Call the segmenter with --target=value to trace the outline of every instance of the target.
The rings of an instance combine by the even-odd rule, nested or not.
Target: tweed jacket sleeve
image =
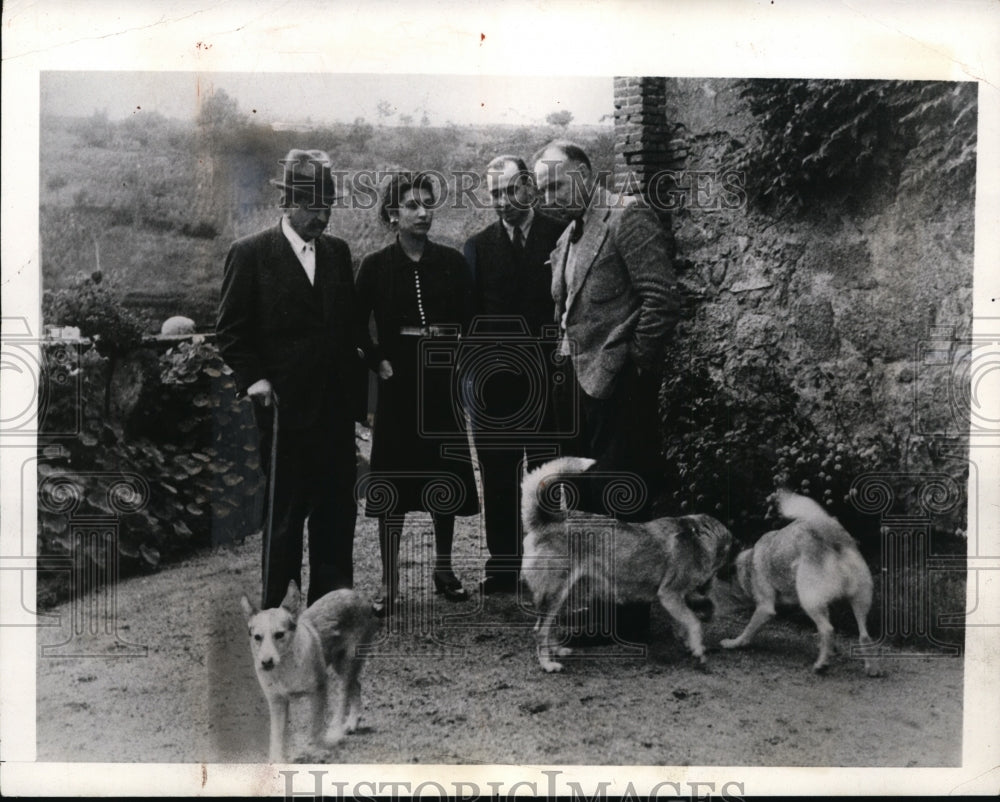
[[[630,204],[622,209],[612,228],[614,244],[628,271],[633,289],[640,299],[639,316],[632,336],[630,355],[637,366],[643,370],[657,369],[662,359],[664,343],[676,325],[679,317],[679,305],[674,272],[670,257],[669,244],[662,226],[651,210],[639,204]]]

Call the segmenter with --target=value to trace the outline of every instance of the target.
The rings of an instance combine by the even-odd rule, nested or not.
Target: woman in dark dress
[[[378,518],[383,590],[372,606],[382,616],[398,602],[398,550],[406,511],[426,511],[432,513],[436,552],[433,579],[436,591],[454,602],[469,598],[453,571],[451,560],[455,515],[474,515],[479,509],[462,409],[457,392],[454,369],[458,337],[467,322],[471,284],[466,263],[460,252],[428,240],[435,200],[434,185],[429,175],[401,173],[392,176],[383,193],[379,216],[398,233],[394,243],[365,257],[358,272],[357,285],[362,320],[374,315],[377,343],[368,349],[369,365],[379,378],[369,481],[366,492],[366,516]]]

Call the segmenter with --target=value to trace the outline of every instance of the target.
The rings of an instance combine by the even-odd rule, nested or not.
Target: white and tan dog
[[[642,523],[623,522],[604,516],[575,512],[570,516],[553,495],[561,479],[585,473],[595,460],[567,456],[548,462],[527,475],[522,482],[522,517],[525,530],[522,575],[532,592],[539,616],[536,626],[539,662],[546,672],[562,671],[563,665],[553,658],[571,653],[556,644],[553,629],[557,616],[578,583],[584,583],[593,594],[615,603],[650,602],[657,599],[680,629],[688,647],[700,665],[706,664],[700,620],[685,598],[689,596],[700,600],[702,609],[707,601],[705,594],[716,572],[728,558],[732,539],[726,527],[707,514],[659,519]],[[610,534],[610,543],[586,535],[588,530]]]
[[[286,757],[286,738],[290,698],[304,696],[309,698],[312,716],[311,743],[331,746],[357,727],[361,711],[360,676],[364,658],[360,648],[371,641],[376,626],[369,604],[352,590],[335,590],[325,595],[300,614],[300,592],[293,579],[280,607],[258,610],[245,595],[241,599],[241,606],[247,618],[252,655],[258,680],[268,703],[270,715],[270,761],[283,762]],[[328,668],[332,668],[338,693],[331,698]],[[332,709],[324,737],[323,732],[328,707]]]
[[[812,499],[785,491],[777,491],[777,503],[780,514],[791,521],[785,528],[764,534],[752,548],[742,551],[736,559],[735,594],[753,600],[755,608],[750,622],[738,637],[721,641],[721,645],[728,649],[746,646],[760,628],[774,616],[776,603],[798,604],[816,625],[819,633],[819,655],[812,669],[819,673],[827,668],[833,645],[833,628],[828,615],[829,604],[843,598],[849,602],[858,626],[860,645],[867,646],[873,644],[866,627],[866,620],[872,603],[873,583],[870,571],[852,538],[841,525]],[[875,659],[867,656],[863,660],[868,676],[879,676],[881,672]]]

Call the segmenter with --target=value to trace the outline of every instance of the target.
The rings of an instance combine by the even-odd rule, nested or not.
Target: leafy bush
[[[876,517],[859,512],[853,500],[851,487],[856,478],[870,472],[884,471],[890,466],[898,464],[898,455],[884,438],[866,440],[857,436],[848,439],[831,433],[824,436],[818,433],[778,446],[772,476],[775,488],[783,487],[816,500],[858,540],[866,557],[873,559],[879,555],[879,522]]]
[[[109,148],[114,142],[114,124],[110,121],[106,110],[95,111],[91,117],[77,123],[76,132],[86,146],[97,148]]]
[[[960,571],[921,573],[920,568],[897,561],[883,566],[881,517],[862,512],[852,493],[852,483],[866,473],[900,471],[901,453],[891,434],[868,438],[816,431],[804,414],[802,400],[776,366],[784,362],[777,357],[749,356],[739,368],[724,376],[713,371],[692,349],[678,348],[668,356],[660,400],[668,486],[673,487],[665,514],[709,513],[726,523],[744,548],[753,545],[763,533],[783,525],[771,503],[773,491],[781,486],[816,500],[832,514],[858,542],[875,580],[875,602],[870,624],[874,636],[881,634],[883,621],[912,620],[914,599],[932,616],[928,633],[939,642],[960,643],[964,634],[961,624],[943,625],[937,621],[941,614],[960,614],[965,608],[964,578]],[[930,554],[964,555],[964,538],[941,529],[948,516],[932,522]],[[847,605],[837,605],[831,612],[836,628],[851,632],[855,626]],[[893,633],[897,642],[912,641],[924,635],[911,629]],[[892,488],[903,509],[907,506],[906,487]]]
[[[762,357],[749,358],[745,365],[727,377],[714,375],[703,360],[692,352],[676,348],[667,359],[660,401],[668,482],[672,488],[672,506],[680,513],[705,512],[738,529],[743,540],[765,530],[766,499],[772,492],[773,467],[780,444],[799,437],[806,425],[796,417],[796,394],[769,360]]]
[[[259,528],[263,479],[256,447],[256,427],[249,408],[235,399],[234,384],[214,345],[203,342],[185,342],[159,357],[157,374],[147,377],[135,415],[121,423],[109,422],[102,411],[101,392],[109,362],[93,347],[80,356],[80,386],[67,382],[57,383],[43,420],[38,474],[42,499],[39,508],[39,555],[43,558],[73,556],[75,548],[85,547],[69,538],[72,518],[87,515],[113,516],[106,490],[114,475],[135,474],[149,487],[148,499],[133,512],[119,515],[117,549],[122,576],[156,568],[162,560],[175,560],[198,548],[240,539]],[[39,601],[48,604],[65,597],[69,589],[65,572],[40,571]],[[78,500],[73,511],[45,502],[45,488],[58,486]],[[97,582],[106,581],[101,565],[96,566]],[[65,432],[76,432],[67,438],[56,434]]]
[[[666,463],[673,508],[680,513],[705,512],[727,523],[741,540],[749,544],[775,524],[776,512],[769,500],[776,489],[785,488],[815,499],[868,546],[867,555],[877,555],[878,519],[858,512],[849,492],[855,478],[871,471],[885,471],[899,465],[900,453],[889,437],[863,439],[836,432],[819,433],[803,412],[802,399],[776,365],[783,364],[778,355],[747,357],[742,364],[724,376],[715,373],[690,349],[676,348],[667,359],[660,400]]]
[[[45,291],[43,298],[43,316],[47,324],[78,327],[83,336],[91,338],[102,356],[113,357],[121,356],[140,346],[148,324],[134,313],[123,307],[117,293],[103,281],[103,274],[98,270],[89,274],[79,273],[70,287],[52,291]]]

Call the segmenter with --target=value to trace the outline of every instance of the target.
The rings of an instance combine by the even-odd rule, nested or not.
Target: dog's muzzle
[[[275,665],[274,660],[270,658],[266,659],[267,660],[262,660],[260,664],[262,669],[266,671],[269,671],[273,669]]]

